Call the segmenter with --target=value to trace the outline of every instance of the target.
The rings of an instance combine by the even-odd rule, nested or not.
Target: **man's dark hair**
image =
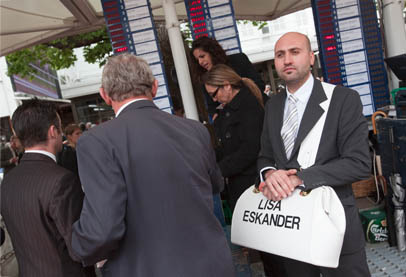
[[[196,78],[200,79],[201,77],[207,70],[200,66],[198,62],[193,55],[194,50],[200,49],[210,54],[213,65],[220,64],[227,64],[227,57],[225,52],[219,43],[213,38],[203,36],[193,41],[191,51],[192,71]]]
[[[58,117],[58,113],[55,105],[43,102],[37,99],[33,100],[25,101],[22,105],[17,108],[12,117],[12,122],[15,133],[24,147],[31,147],[40,144],[46,144],[48,130],[53,124],[60,131],[60,123]]]

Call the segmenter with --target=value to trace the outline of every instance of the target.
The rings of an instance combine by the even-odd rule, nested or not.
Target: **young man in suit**
[[[57,165],[55,155],[62,149],[62,141],[61,120],[54,106],[42,103],[38,100],[31,100],[22,104],[13,114],[12,121],[15,132],[25,148],[25,153],[18,166],[6,175],[1,186],[1,211],[14,247],[19,267],[19,276],[42,276],[46,277],[71,276],[92,276],[91,272],[87,275],[81,264],[75,261],[71,246],[71,236],[72,224],[79,217],[83,199],[83,193],[78,178],[71,172]]]
[[[311,50],[310,41],[305,35],[298,33],[287,33],[278,40],[275,46],[275,67],[280,78],[286,82],[286,91],[272,96],[266,107],[263,132],[261,139],[261,149],[258,160],[258,168],[264,180],[260,187],[267,198],[276,201],[290,196],[295,187],[302,185],[307,189],[325,185],[331,186],[336,192],[344,207],[346,218],[346,231],[338,268],[324,268],[285,258],[282,258],[288,276],[320,276],[320,272],[324,276],[370,276],[364,251],[365,242],[351,185],[354,182],[370,176],[370,160],[368,144],[368,130],[366,120],[362,113],[362,105],[358,93],[348,88],[336,86],[332,92],[331,101],[328,110],[324,111],[320,104],[328,99],[321,83],[311,75],[310,69],[314,62],[314,54]],[[327,115],[316,155],[315,164],[309,168],[299,171],[298,155],[302,142],[319,119],[327,111]],[[285,240],[289,244],[289,236]]]
[[[213,212],[213,193],[218,193],[223,187],[221,172],[217,166],[208,131],[201,123],[172,115],[158,109],[152,101],[156,94],[159,85],[147,63],[140,58],[127,53],[110,58],[103,70],[100,94],[107,104],[111,105],[117,117],[84,133],[80,138],[77,145],[80,178],[85,192],[85,198],[80,219],[74,225],[72,240],[73,248],[84,264],[91,264],[108,259],[101,269],[104,277],[153,276],[190,276],[199,277],[214,276],[223,277],[234,276],[234,270],[230,251],[223,231]]]

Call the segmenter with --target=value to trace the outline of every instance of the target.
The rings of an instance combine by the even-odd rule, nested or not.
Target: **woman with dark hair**
[[[220,44],[213,38],[207,37],[201,37],[192,42],[191,56],[192,54],[192,71],[195,78],[202,83],[201,79],[204,73],[211,70],[214,65],[221,64],[225,64],[232,68],[239,76],[248,78],[254,81],[262,93],[265,87],[261,77],[255,69],[245,54],[241,53],[234,54],[227,56]],[[207,92],[204,87],[203,90],[205,95],[208,107],[208,111],[210,115],[214,115],[216,112],[217,103],[212,100],[207,94]],[[266,101],[267,97],[262,96],[263,100]]]
[[[79,175],[78,173],[78,169],[76,152],[75,147],[76,149],[76,144],[78,140],[82,133],[80,126],[76,124],[69,124],[65,129],[64,133],[67,139],[67,143],[64,144],[62,150],[59,154],[57,158],[59,165]]]

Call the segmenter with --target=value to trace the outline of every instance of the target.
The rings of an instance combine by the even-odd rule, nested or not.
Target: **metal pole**
[[[199,120],[198,115],[196,104],[193,92],[193,89],[190,77],[189,69],[186,56],[184,49],[183,39],[182,38],[177,17],[174,1],[172,0],[163,0],[162,4],[165,15],[166,27],[168,34],[172,52],[176,70],[177,77],[180,88],[181,95],[186,117],[190,119]]]
[[[383,0],[383,19],[386,45],[387,49],[387,57],[391,57],[399,55],[406,53],[406,36],[405,23],[403,17],[403,1],[399,0]],[[389,85],[391,89],[399,88],[399,81],[392,71],[391,73],[392,81]]]

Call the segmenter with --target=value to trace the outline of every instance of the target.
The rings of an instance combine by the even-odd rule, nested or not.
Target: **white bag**
[[[233,215],[231,229],[231,242],[239,245],[297,260],[319,266],[328,267],[338,267],[339,258],[343,242],[346,223],[344,209],[334,190],[330,187],[324,186],[314,189],[306,195],[299,190],[295,190],[291,196],[277,202],[269,200],[261,193],[254,192],[255,186],[253,185],[244,192],[238,200]]]

